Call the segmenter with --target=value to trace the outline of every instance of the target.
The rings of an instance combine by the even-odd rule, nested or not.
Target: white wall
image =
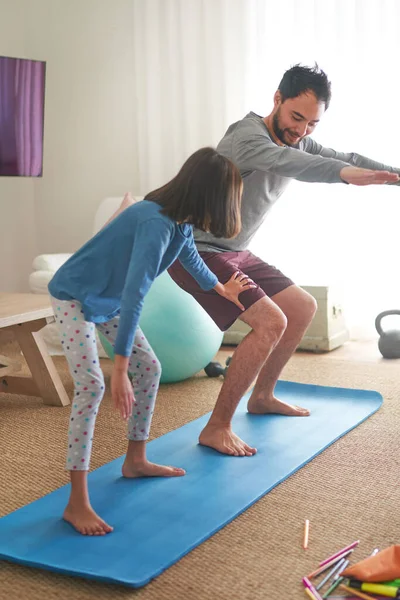
[[[34,205],[34,193],[33,180],[30,178],[0,177],[0,291],[21,291],[25,289],[32,259],[36,251],[36,239]],[[17,0],[0,0],[0,55],[19,56],[26,56],[25,18],[22,3]]]
[[[5,250],[13,259],[2,265],[0,288],[3,292],[25,290],[31,263],[37,253],[72,251],[84,243],[91,233],[94,213],[102,197],[118,195],[129,189],[134,193],[139,186],[138,181],[136,138],[134,127],[135,93],[132,27],[133,9],[131,0],[34,0],[0,0],[0,54],[39,59],[47,61],[43,177],[36,179],[0,178],[1,223],[8,233],[1,240],[2,256]],[[18,228],[22,229],[23,245],[15,232]]]

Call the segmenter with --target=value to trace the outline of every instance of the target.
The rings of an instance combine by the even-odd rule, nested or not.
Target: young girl
[[[71,493],[63,517],[82,534],[103,535],[114,529],[97,515],[90,504],[87,479],[96,414],[104,393],[104,378],[100,367],[95,336],[96,327],[114,347],[115,355],[111,385],[113,402],[123,418],[128,421],[128,447],[121,474],[126,477],[155,476],[180,476],[185,474],[184,469],[154,464],[147,460],[145,450],[161,374],[161,366],[138,324],[144,299],[154,279],[169,267],[177,258],[204,290],[212,289],[243,308],[237,295],[255,284],[242,275],[236,278],[236,273],[225,285],[221,284],[201,259],[194,244],[192,226],[221,237],[230,238],[238,234],[241,227],[240,211],[242,183],[238,168],[212,148],[203,148],[194,153],[185,163],[174,179],[148,195],[144,200],[127,208],[123,206],[104,228],[70,258],[55,274],[48,286],[63,346],[75,387],[70,421],[67,466],[71,479]],[[130,381],[128,370],[134,377]]]

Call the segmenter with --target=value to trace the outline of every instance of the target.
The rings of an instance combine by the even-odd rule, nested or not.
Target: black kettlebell
[[[225,377],[232,357],[228,357],[226,361],[226,367],[224,368],[220,363],[216,362],[210,362],[204,369],[208,377],[219,377],[221,374],[224,378]]]
[[[392,359],[393,358],[400,358],[400,330],[392,330],[384,331],[381,326],[381,320],[385,317],[391,315],[400,315],[400,310],[395,309],[382,312],[376,317],[375,324],[376,329],[380,337],[378,343],[379,350],[384,358]]]

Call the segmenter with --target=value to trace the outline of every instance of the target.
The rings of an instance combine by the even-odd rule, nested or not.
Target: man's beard
[[[275,136],[285,145],[291,146],[295,145],[294,143],[284,137],[286,132],[290,133],[288,129],[282,129],[279,124],[280,109],[274,114],[273,118],[272,123]],[[296,142],[297,146],[298,142]]]

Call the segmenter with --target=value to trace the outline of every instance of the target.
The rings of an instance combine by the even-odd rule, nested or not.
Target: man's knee
[[[310,323],[314,317],[318,307],[317,303],[314,297],[304,290],[301,290],[301,295],[299,301],[297,313],[299,318],[306,323]]]
[[[274,303],[269,298],[265,297],[257,302],[244,313],[241,318],[244,321],[251,327],[257,336],[261,344],[268,346],[275,346],[280,340],[286,329],[287,323],[287,319],[283,311]]]
[[[261,337],[262,341],[269,345],[272,343],[273,346],[277,345],[286,330],[287,324],[287,318],[281,309],[276,306],[275,310],[270,310],[265,316],[265,321],[258,329],[259,336]]]
[[[286,315],[289,325],[295,325],[303,327],[309,325],[315,315],[317,308],[317,303],[314,297],[303,289],[293,285],[276,295],[272,299]]]

